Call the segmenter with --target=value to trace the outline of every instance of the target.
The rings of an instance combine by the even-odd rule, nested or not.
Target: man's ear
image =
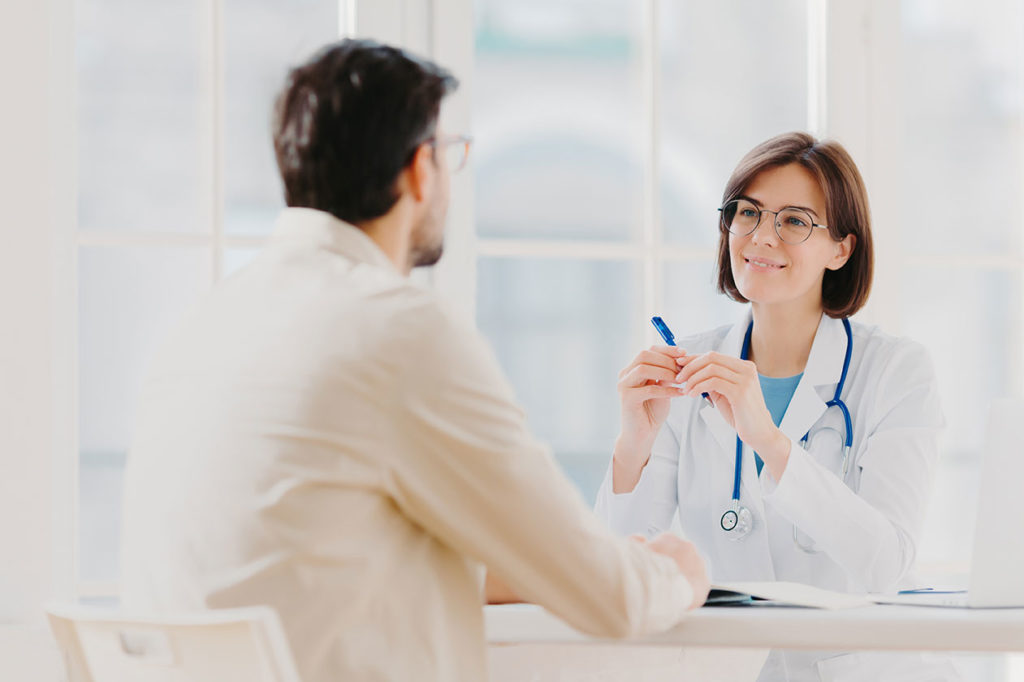
[[[416,201],[423,201],[427,195],[428,189],[433,180],[435,172],[433,147],[429,144],[421,144],[417,149],[412,160],[403,171],[409,190]]]
[[[831,270],[839,270],[846,264],[853,252],[856,246],[856,235],[850,233],[840,241],[836,243],[836,250],[834,255],[826,267]]]

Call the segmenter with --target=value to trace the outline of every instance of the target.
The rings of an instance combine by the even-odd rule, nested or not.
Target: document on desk
[[[870,606],[873,602],[865,596],[831,591],[805,584],[789,582],[727,582],[712,585],[712,591],[718,603],[744,603],[729,599],[730,595],[749,595],[752,599],[749,603],[755,606],[760,602],[769,602],[774,604],[825,609],[844,609]]]

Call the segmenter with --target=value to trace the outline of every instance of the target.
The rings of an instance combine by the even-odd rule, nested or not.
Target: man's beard
[[[418,267],[422,267],[435,265],[440,259],[443,253],[443,241],[439,241],[437,244],[429,245],[422,245],[414,246],[410,254],[410,261],[413,268]]]
[[[445,214],[447,206],[435,204],[432,210],[425,218],[413,233],[409,259],[412,268],[419,267],[432,266],[440,260],[443,250]]]

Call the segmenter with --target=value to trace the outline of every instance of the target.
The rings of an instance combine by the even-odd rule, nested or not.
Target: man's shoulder
[[[452,351],[459,353],[465,352],[470,347],[478,347],[484,342],[471,317],[436,292],[409,284],[408,288],[387,312],[390,324],[401,331],[401,335],[424,352],[445,353]]]

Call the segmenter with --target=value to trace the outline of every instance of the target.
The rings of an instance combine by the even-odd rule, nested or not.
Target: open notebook
[[[865,596],[837,592],[799,583],[787,582],[728,582],[713,585],[706,606],[752,604],[795,606],[826,609],[845,609],[873,605],[872,601]]]

